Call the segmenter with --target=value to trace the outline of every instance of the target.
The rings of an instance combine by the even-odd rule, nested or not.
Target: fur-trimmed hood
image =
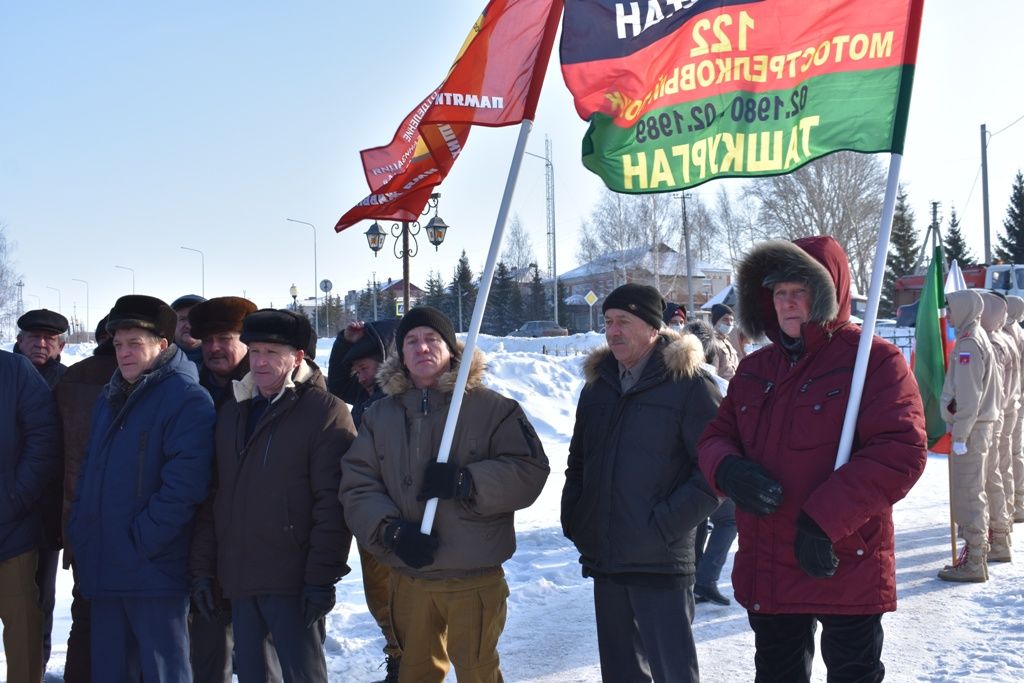
[[[271,402],[276,401],[288,389],[305,382],[315,381],[316,376],[320,375],[320,384],[324,382],[318,368],[309,358],[304,358],[303,362],[287,377],[281,389]],[[251,370],[240,380],[232,380],[232,387],[233,395],[237,403],[252,399],[258,392]]]
[[[740,313],[740,325],[743,332],[751,338],[759,338],[763,335],[775,342],[779,341],[780,330],[771,291],[762,284],[770,274],[782,274],[779,280],[806,281],[812,293],[812,300],[809,323],[815,323],[828,331],[848,323],[850,312],[850,276],[847,256],[837,241],[828,235],[798,239],[792,242],[781,240],[770,240],[758,244],[745,256],[738,269],[736,282]]]
[[[380,365],[376,377],[376,383],[387,396],[397,396],[415,387],[397,353],[391,353],[385,361]],[[453,353],[453,359],[450,370],[441,375],[436,388],[442,393],[453,393],[465,346],[464,342],[458,342],[457,355]],[[486,369],[486,360],[483,353],[479,348],[475,348],[467,382],[467,391],[483,386],[483,382]]]
[[[701,369],[704,363],[704,350],[699,340],[692,334],[683,334],[667,328],[659,331],[659,345],[665,366],[676,380],[695,376]],[[609,346],[601,346],[590,353],[584,363],[583,370],[586,383],[591,384],[600,377],[600,366],[612,355]]]

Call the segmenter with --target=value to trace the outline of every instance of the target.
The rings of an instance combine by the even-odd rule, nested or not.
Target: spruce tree
[[[482,329],[483,333],[502,337],[515,328],[512,325],[514,319],[513,310],[513,291],[517,289],[517,285],[505,263],[501,261],[497,264],[494,280],[485,311]]]
[[[463,250],[457,265],[454,271],[448,294],[446,305],[442,310],[451,318],[458,331],[463,332],[468,329],[476,299],[477,289],[473,281],[474,275],[469,263],[467,255]],[[460,327],[460,307],[462,323]]]
[[[917,233],[914,227],[914,214],[907,201],[906,189],[900,184],[897,197],[892,226],[889,253],[883,283],[883,288],[880,306],[880,315],[894,318],[896,311],[895,283],[897,278],[909,274],[916,262],[919,250]]]
[[[533,275],[529,284],[529,291],[525,305],[525,317],[529,320],[540,320],[546,318],[548,307],[544,284],[539,272],[539,268],[536,263],[532,263]]]
[[[378,294],[378,319],[383,320],[395,319],[398,318],[397,299],[393,288],[388,288]]]
[[[949,227],[943,241],[945,256],[948,263],[955,259],[961,267],[975,265],[976,262],[973,257],[960,229],[960,220],[955,209],[952,207],[949,222]]]
[[[422,304],[427,305],[443,310],[445,303],[446,296],[445,287],[439,273],[431,271],[426,284],[426,291],[421,301]]]
[[[559,298],[558,313],[558,324],[568,329],[572,332],[575,326],[570,324],[572,321],[572,316],[565,302],[569,295],[569,291],[567,286],[559,280],[556,279],[557,283],[557,294]]]
[[[1010,263],[1019,264],[1024,264],[1024,175],[1018,171],[1011,191],[1011,195],[1006,217],[1002,223],[1006,235],[999,235],[996,253],[997,258]]]

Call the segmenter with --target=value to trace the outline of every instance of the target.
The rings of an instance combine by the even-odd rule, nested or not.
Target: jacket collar
[[[292,389],[303,383],[309,382],[314,376],[315,365],[308,359],[304,359],[302,363],[287,377],[280,391],[270,400],[271,404],[275,403],[287,390]],[[250,370],[241,380],[232,380],[232,387],[233,395],[236,402],[241,403],[255,397],[260,393]]]
[[[397,396],[416,388],[397,354],[391,354],[381,365],[376,376],[376,383],[387,396]],[[466,387],[467,391],[483,386],[486,369],[486,362],[484,354],[476,347],[473,355]],[[454,359],[450,370],[442,374],[438,381],[436,388],[437,392],[444,394],[453,393],[458,371],[463,357],[464,343],[458,342],[458,360]]]
[[[703,347],[693,334],[681,334],[671,329],[662,329],[659,334],[654,351],[648,361],[641,378],[634,387],[634,391],[646,387],[651,379],[660,380],[667,373],[674,380],[695,376],[701,369],[704,359]],[[584,363],[583,370],[586,383],[591,384],[602,378],[618,388],[618,363],[608,346],[602,346],[590,353]]]

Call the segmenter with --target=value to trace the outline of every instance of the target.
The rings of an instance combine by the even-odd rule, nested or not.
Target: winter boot
[[[965,544],[964,548],[954,564],[946,566],[938,572],[938,578],[945,581],[962,582],[986,582],[988,577],[984,550],[971,547],[969,544]]]
[[[401,659],[399,657],[395,657],[388,655],[381,666],[386,668],[386,677],[379,682],[382,683],[398,683],[399,677],[399,671]]]
[[[696,584],[693,590],[695,598],[695,602],[699,604],[709,602],[724,606],[730,605],[731,601],[720,593],[716,585],[713,584],[707,585]]]
[[[1024,523],[1024,510],[1016,510],[1013,515],[1013,523]]]
[[[1006,531],[990,530],[989,539],[990,549],[987,558],[987,562],[1012,562],[1011,543],[1010,533]]]

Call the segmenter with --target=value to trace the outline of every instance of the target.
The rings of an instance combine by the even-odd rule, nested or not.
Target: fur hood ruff
[[[666,367],[672,375],[673,380],[694,377],[701,369],[704,363],[704,350],[699,340],[692,334],[682,334],[667,328],[659,331],[660,339],[655,351],[660,350]],[[584,377],[587,384],[592,384],[599,378],[599,366],[612,354],[609,346],[601,346],[589,354],[583,366]]]
[[[376,377],[377,384],[387,396],[397,396],[415,387],[397,353],[393,353],[381,364]],[[451,369],[443,373],[439,379],[436,389],[442,393],[453,393],[465,346],[464,342],[458,342],[458,358],[453,357]],[[467,391],[482,387],[486,369],[486,360],[484,354],[479,348],[475,348],[467,382]]]
[[[313,367],[308,359],[305,359],[287,379],[278,394],[272,399],[271,403],[275,402],[286,390],[309,380],[313,375]],[[241,380],[233,380],[232,387],[234,398],[239,403],[253,398],[259,393],[250,370]]]

